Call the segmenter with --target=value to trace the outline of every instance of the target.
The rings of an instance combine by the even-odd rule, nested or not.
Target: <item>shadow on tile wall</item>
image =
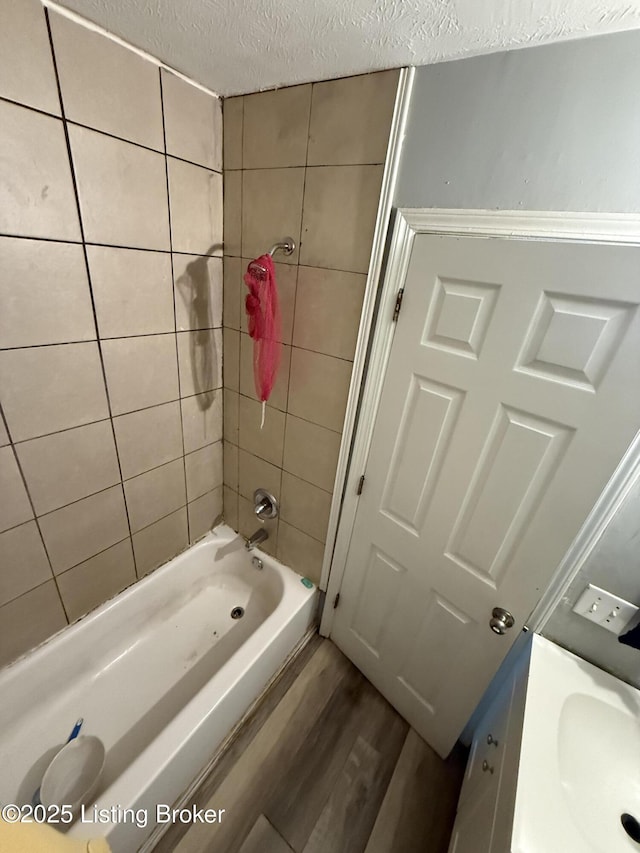
[[[24,0],[5,9],[0,67],[0,559],[0,665],[6,663],[167,560],[205,533],[222,511],[222,125],[220,101],[108,39],[42,7],[38,0]]]
[[[224,99],[224,511],[227,522],[247,536],[258,527],[252,512],[253,491],[263,485],[281,499],[281,518],[268,524],[269,539],[264,548],[314,581],[319,580],[340,442],[399,72],[391,71]],[[282,310],[282,361],[280,373],[268,405],[264,429],[260,431],[260,408],[253,385],[252,346],[245,320],[243,274],[249,261],[289,234],[300,246],[291,257],[276,256],[276,271]]]
[[[176,279],[176,288],[186,312],[186,327],[198,332],[190,337],[190,359],[192,380],[199,408],[204,412],[212,406],[215,398],[215,392],[209,389],[220,387],[213,380],[221,373],[221,367],[213,333],[214,323],[214,311],[211,295],[212,284],[208,265],[209,258],[220,253],[222,249],[222,244],[211,246],[204,257],[197,257],[188,262],[183,274]],[[216,284],[219,290],[220,282]]]

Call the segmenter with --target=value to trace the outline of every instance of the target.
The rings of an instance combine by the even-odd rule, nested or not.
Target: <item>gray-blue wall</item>
[[[398,207],[423,207],[638,212],[640,208],[640,30],[491,55],[417,68],[407,132],[395,202]]]

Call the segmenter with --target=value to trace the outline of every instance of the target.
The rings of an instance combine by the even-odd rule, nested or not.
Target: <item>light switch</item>
[[[639,609],[637,606],[594,585],[589,584],[573,607],[573,611],[613,633],[619,635]]]

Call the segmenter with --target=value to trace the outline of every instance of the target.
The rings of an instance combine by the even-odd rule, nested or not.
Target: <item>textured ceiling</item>
[[[640,0],[62,0],[62,4],[223,96],[407,65],[420,65],[470,55],[640,27]]]

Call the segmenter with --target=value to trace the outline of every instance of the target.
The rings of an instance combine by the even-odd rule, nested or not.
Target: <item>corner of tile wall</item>
[[[0,208],[0,408],[0,667],[156,568],[206,533],[223,511],[222,311],[223,307],[222,210],[222,101],[108,38],[32,0],[7,5],[0,42],[0,184],[11,189]]]
[[[251,511],[252,494],[258,486],[271,487],[281,503],[280,518],[269,527],[266,549],[299,573],[320,581],[329,514],[388,141],[399,75],[396,70],[224,99],[224,274],[224,515],[231,527],[249,536],[259,523]],[[283,354],[279,377],[267,406],[265,427],[260,430],[260,408],[253,385],[251,340],[245,332],[242,274],[249,261],[285,236],[293,236],[299,248],[290,258],[275,256],[281,307]]]

